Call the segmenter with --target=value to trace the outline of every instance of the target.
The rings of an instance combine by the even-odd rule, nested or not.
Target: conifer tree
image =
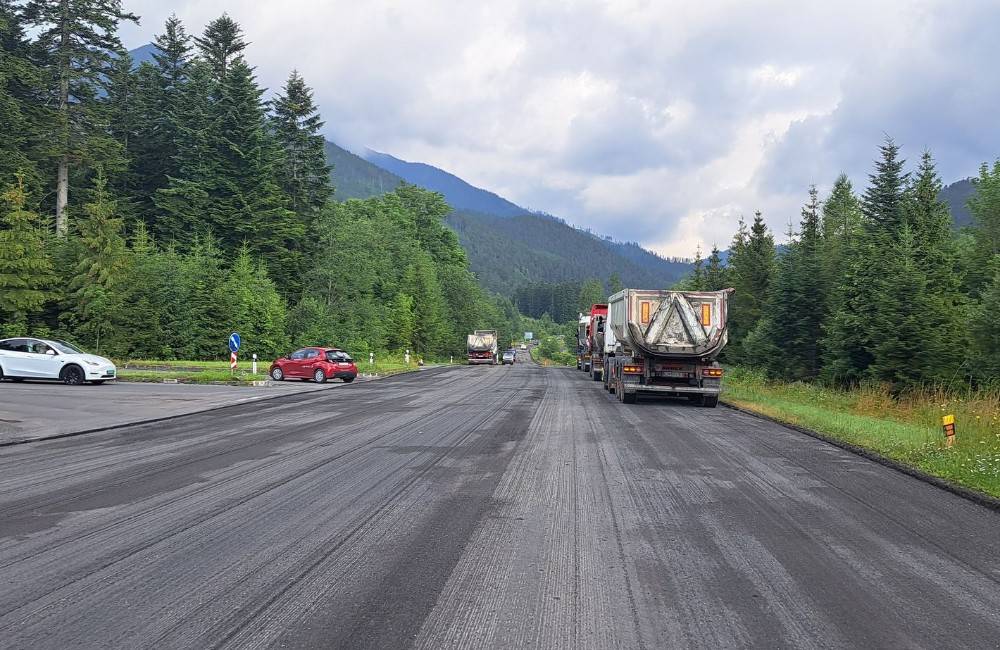
[[[717,291],[726,288],[728,283],[726,268],[722,265],[721,258],[721,253],[716,245],[713,245],[710,256],[708,260],[708,265],[704,273],[704,289],[711,291]]]
[[[860,204],[853,191],[852,184],[845,174],[840,174],[834,183],[831,194],[823,204],[822,215],[822,276],[823,294],[826,300],[825,308],[827,315],[835,313],[840,307],[842,281],[847,271],[846,267],[849,262],[848,254],[861,231],[861,215]]]
[[[996,382],[1000,375],[1000,329],[997,325],[997,316],[1000,312],[1000,255],[996,255],[989,267],[991,274],[990,281],[983,286],[981,293],[981,301],[972,312],[971,335],[973,352],[970,356],[972,372],[981,380]]]
[[[257,353],[260,358],[273,357],[290,345],[285,334],[285,309],[281,299],[262,262],[255,263],[248,245],[244,243],[240,248],[223,288],[226,304],[227,321],[233,330],[240,332],[246,344],[245,354]]]
[[[248,44],[244,41],[241,27],[225,13],[206,26],[203,36],[193,37],[202,57],[210,66],[216,81],[220,83],[226,79],[233,62],[240,57]]]
[[[312,91],[296,71],[292,71],[282,91],[272,102],[272,124],[280,152],[280,162],[277,168],[278,182],[288,199],[288,207],[299,216],[309,230],[315,217],[333,192],[330,180],[331,167],[326,163],[325,140],[320,131],[324,124],[313,101]]]
[[[729,265],[733,287],[735,292],[732,297],[729,322],[731,344],[728,349],[727,358],[738,361],[742,360],[742,341],[757,324],[763,314],[768,297],[775,261],[774,239],[758,211],[748,234],[742,225],[736,236],[730,256]]]
[[[56,233],[64,237],[67,231],[66,209],[69,201],[70,167],[85,161],[113,164],[122,154],[106,134],[107,118],[97,91],[107,89],[114,61],[125,53],[116,31],[121,21],[138,22],[136,15],[123,11],[121,0],[28,0],[24,12],[26,22],[38,29],[35,51],[41,52],[49,103],[57,107],[54,120],[46,125],[50,144],[48,155],[57,167],[55,217]]]
[[[620,276],[617,272],[613,272],[609,277],[608,282],[608,286],[609,296],[613,295],[623,290],[624,287]]]
[[[164,24],[164,32],[154,38],[153,64],[142,64],[137,73],[137,104],[144,117],[138,125],[135,141],[128,148],[137,183],[132,192],[132,199],[149,225],[163,235],[163,229],[158,227],[154,215],[156,211],[155,200],[157,191],[168,187],[170,178],[182,177],[178,159],[179,147],[184,141],[182,127],[186,117],[192,117],[193,126],[197,127],[197,111],[200,103],[186,104],[185,100],[199,99],[184,91],[190,75],[192,45],[181,21],[173,14]],[[202,94],[206,100],[210,92],[206,87]]]
[[[127,267],[126,244],[123,234],[123,222],[117,213],[117,203],[109,194],[105,174],[99,169],[94,181],[93,201],[84,205],[84,216],[76,226],[79,257],[75,266],[75,273],[68,283],[70,293],[68,300],[72,308],[69,325],[81,339],[92,343],[99,349],[103,338],[105,347],[113,347],[114,341],[108,341],[108,336],[114,333],[114,325],[107,316],[119,313],[122,307],[120,287],[126,280],[124,272]]]
[[[13,181],[18,174],[22,175],[21,187],[39,187],[41,181],[36,162],[40,156],[38,148],[40,143],[39,126],[47,112],[39,96],[41,81],[41,71],[34,65],[31,55],[31,45],[26,37],[22,15],[17,4],[11,0],[0,0],[0,134],[4,134],[0,141],[0,186],[5,186]],[[27,204],[35,204],[30,197],[26,197]]]
[[[51,296],[51,285],[54,279],[52,263],[47,251],[42,223],[39,216],[26,208],[27,194],[23,185],[23,176],[19,176],[15,185],[2,194],[3,206],[0,233],[0,320],[4,325],[0,335],[23,335],[30,319],[42,309]]]
[[[900,149],[891,138],[887,137],[880,148],[880,157],[875,163],[875,170],[869,177],[870,182],[864,193],[861,205],[867,231],[872,234],[893,239],[901,231],[906,219],[904,196],[909,174],[904,172],[905,161],[899,158]]]
[[[698,291],[703,290],[705,285],[705,276],[704,261],[700,244],[696,247],[696,252],[693,264],[692,273],[687,286],[688,290]]]
[[[981,167],[979,177],[974,180],[976,192],[969,201],[969,208],[973,218],[973,231],[974,243],[971,251],[973,259],[969,266],[970,271],[967,284],[973,296],[977,296],[992,279],[991,264],[995,256],[1000,254],[1000,158],[991,167],[984,163]]]

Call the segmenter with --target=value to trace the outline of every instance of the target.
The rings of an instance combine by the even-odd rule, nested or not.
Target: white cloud
[[[894,133],[912,158],[925,146],[937,152],[947,181],[972,172],[980,161],[1000,155],[1000,124],[994,119],[1000,91],[993,82],[992,55],[1000,35],[1000,6],[990,1],[903,0],[806,3],[795,0],[709,2],[626,0],[440,2],[433,0],[355,2],[310,0],[209,2],[126,0],[126,7],[144,15],[143,26],[124,30],[128,46],[146,43],[173,10],[195,34],[224,10],[240,22],[252,44],[247,54],[263,85],[277,89],[294,66],[313,85],[332,140],[353,148],[369,147],[441,167],[522,204],[623,239],[636,239],[666,254],[690,255],[695,246],[727,245],[739,217],[760,208],[780,236],[812,183],[827,187],[839,171],[847,171],[860,186],[883,132]]]

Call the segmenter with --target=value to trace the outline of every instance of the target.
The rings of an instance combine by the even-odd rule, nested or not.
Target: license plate
[[[110,377],[114,377],[116,375],[116,371],[114,370],[109,370],[106,372],[106,376]]]
[[[675,378],[686,378],[688,373],[681,371],[677,371],[669,370],[667,371],[659,371],[657,374],[660,376]]]

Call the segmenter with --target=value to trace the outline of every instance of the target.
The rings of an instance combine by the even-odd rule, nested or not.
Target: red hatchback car
[[[316,347],[308,347],[296,351],[273,362],[269,371],[271,378],[277,381],[288,379],[295,379],[312,380],[318,383],[323,383],[330,379],[337,378],[342,379],[346,383],[350,383],[357,377],[358,371],[353,359],[345,352],[336,348]]]

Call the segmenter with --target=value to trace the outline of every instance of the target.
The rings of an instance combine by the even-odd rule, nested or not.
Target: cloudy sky
[[[1000,0],[866,0],[810,1],[614,0],[392,1],[337,0],[125,0],[125,7],[142,16],[141,25],[124,27],[123,38],[130,49],[149,41],[172,11],[195,33],[224,11],[240,22],[251,45],[247,54],[263,85],[276,90],[293,67],[314,87],[330,139],[356,151],[366,147],[441,167],[520,204],[624,240],[636,240],[664,254],[690,256],[696,245],[726,247],[739,217],[760,208],[773,228],[783,233],[814,182],[824,191],[842,170],[862,186],[883,135],[893,135],[911,161],[927,147],[935,154],[946,183],[975,174],[979,164],[1000,154]]]

